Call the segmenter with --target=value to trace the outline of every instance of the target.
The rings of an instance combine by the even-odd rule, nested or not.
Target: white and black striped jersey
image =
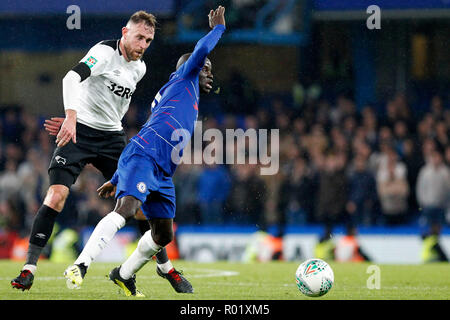
[[[142,60],[132,61],[126,61],[121,52],[119,45],[119,40],[107,40],[98,43],[89,50],[88,52],[72,70],[78,73],[81,78],[81,90],[79,98],[79,104],[76,108],[77,114],[77,121],[92,128],[105,131],[117,131],[122,130],[122,125],[121,121],[128,109],[131,98],[136,88],[137,83],[142,79],[146,72],[146,65]]]

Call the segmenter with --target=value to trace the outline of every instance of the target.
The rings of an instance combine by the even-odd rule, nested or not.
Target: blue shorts
[[[152,157],[144,153],[142,149],[133,142],[130,142],[123,151],[120,157],[117,170],[118,178],[116,193],[115,198],[119,199],[125,196],[133,196],[142,202],[142,210],[147,219],[156,218],[174,218],[176,207],[175,188],[171,177],[166,175],[156,163]]]

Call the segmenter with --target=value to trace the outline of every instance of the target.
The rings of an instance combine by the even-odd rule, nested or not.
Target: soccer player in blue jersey
[[[120,157],[117,169],[112,179],[97,189],[101,197],[116,196],[116,208],[99,222],[74,265],[84,264],[87,268],[123,225],[123,221],[133,217],[138,208],[141,208],[150,223],[151,229],[144,234],[139,241],[137,248],[123,264],[110,272],[110,279],[125,291],[126,296],[142,296],[135,286],[135,273],[159,251],[173,240],[173,220],[175,216],[175,187],[171,179],[178,165],[173,156],[177,159],[182,156],[182,148],[190,137],[193,133],[198,114],[198,107],[200,90],[208,94],[212,88],[213,77],[211,61],[206,57],[214,48],[225,30],[225,8],[220,6],[215,10],[211,10],[208,16],[209,26],[213,29],[197,43],[193,52],[182,55],[177,64],[176,71],[172,73],[168,81],[159,91],[152,104],[152,115],[137,135],[132,138]],[[187,291],[194,292],[187,280],[185,285],[190,287]],[[182,275],[178,274],[179,280],[183,281]]]

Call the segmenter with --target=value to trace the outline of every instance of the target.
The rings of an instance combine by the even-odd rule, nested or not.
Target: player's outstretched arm
[[[184,66],[184,72],[188,73],[193,72],[198,72],[204,66],[205,59],[210,52],[214,49],[226,28],[225,25],[225,19],[224,15],[225,11],[225,7],[220,6],[215,10],[211,10],[208,15],[209,25],[212,29],[209,33],[199,40],[196,45],[192,54]]]

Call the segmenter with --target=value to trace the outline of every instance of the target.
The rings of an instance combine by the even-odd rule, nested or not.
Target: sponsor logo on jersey
[[[90,68],[91,68],[97,63],[97,59],[93,58],[95,57],[90,56],[89,59],[88,57],[84,63]]]
[[[130,88],[125,87],[117,84],[111,81],[109,81],[110,83],[111,84],[106,86],[116,95],[123,98],[130,99],[133,93]]]

